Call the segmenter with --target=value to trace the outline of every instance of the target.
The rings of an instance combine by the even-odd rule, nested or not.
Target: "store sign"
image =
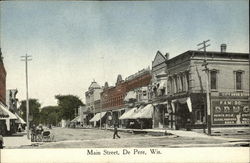
[[[250,124],[250,112],[249,103],[247,99],[214,99],[211,101],[212,117],[212,124],[217,125],[239,125]]]

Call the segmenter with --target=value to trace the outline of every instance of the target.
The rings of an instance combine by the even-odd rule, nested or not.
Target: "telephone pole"
[[[207,111],[207,130],[208,128],[207,134],[210,135],[211,135],[211,114],[210,101],[210,97],[209,80],[209,68],[206,66],[208,65],[207,60],[206,48],[209,46],[210,46],[210,44],[206,44],[211,40],[208,40],[204,41],[198,44],[197,46],[203,46],[197,50],[204,50],[204,58],[205,56],[204,63],[202,65],[206,69],[202,70],[205,71],[206,75],[206,93],[207,105],[206,109],[207,107],[206,113]]]
[[[30,139],[29,132],[29,126],[30,128],[29,119],[29,103],[28,88],[28,61],[29,61],[33,60],[30,58],[32,57],[26,54],[25,56],[21,56],[21,61],[25,61],[25,67],[26,83],[26,115],[27,131],[27,138]]]

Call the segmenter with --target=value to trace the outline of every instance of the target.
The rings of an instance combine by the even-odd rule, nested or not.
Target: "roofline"
[[[231,52],[227,52],[213,51],[206,51],[207,54],[213,54],[228,55],[234,55],[234,56],[236,55],[245,56],[249,55],[250,58],[250,54],[248,53]],[[193,50],[189,50],[176,56],[165,61],[166,62],[173,61],[175,59],[188,54],[188,55],[192,55],[194,53],[204,53],[204,51]]]

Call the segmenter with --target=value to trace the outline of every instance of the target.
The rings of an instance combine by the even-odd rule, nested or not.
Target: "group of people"
[[[44,130],[41,124],[40,123],[37,127],[34,123],[31,128],[31,140],[32,142],[36,141],[34,142],[38,141],[38,139],[42,137],[42,134]]]

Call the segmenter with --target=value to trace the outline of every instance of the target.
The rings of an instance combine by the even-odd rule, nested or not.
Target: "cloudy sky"
[[[4,62],[7,72],[7,89],[17,88],[19,90],[18,97],[21,100],[25,99],[25,72],[24,62],[20,61],[20,56],[27,54],[32,56],[32,61],[29,62],[29,87],[30,97],[39,99],[43,106],[56,104],[54,97],[57,94],[69,94],[78,95],[85,103],[84,93],[94,79],[102,86],[106,80],[111,86],[115,83],[118,73],[124,78],[150,65],[158,49],[164,54],[168,52],[171,58],[188,50],[197,50],[197,44],[204,40],[211,39],[209,50],[214,51],[218,51],[221,43],[226,43],[228,46],[227,51],[234,52],[249,52],[249,13],[247,0],[215,1],[176,1],[161,1],[155,2],[151,1],[133,2],[100,2],[96,1],[90,2],[78,1],[30,2],[32,1],[20,2],[15,1],[0,2],[1,6],[1,22],[0,26],[1,34],[1,46],[4,58]]]

